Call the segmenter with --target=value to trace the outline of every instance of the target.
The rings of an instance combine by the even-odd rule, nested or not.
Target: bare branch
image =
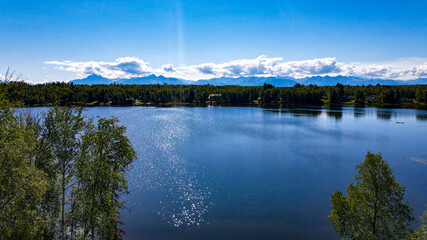
[[[4,76],[4,79],[3,79],[5,83],[9,83],[11,81],[20,81],[21,77],[22,79],[22,74],[17,75],[14,70],[13,72],[10,71],[10,67],[8,67]]]

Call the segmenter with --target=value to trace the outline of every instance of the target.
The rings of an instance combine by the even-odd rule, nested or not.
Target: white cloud
[[[57,69],[67,71],[74,72],[82,76],[84,75],[95,74],[100,75],[107,78],[129,78],[149,74],[154,71],[149,65],[149,63],[142,60],[136,57],[125,57],[123,58],[119,58],[114,62],[97,62],[93,61],[85,62],[73,62],[68,60],[60,62],[61,61],[49,61],[44,63],[49,64],[58,65]]]
[[[355,76],[369,78],[391,79],[398,80],[407,80],[419,78],[427,77],[427,61],[422,64],[410,66],[398,65],[391,65],[385,64],[381,65],[377,64],[368,65],[364,64],[341,64],[340,68],[341,70],[341,74],[347,76]]]
[[[161,68],[163,71],[168,72],[176,72],[176,70],[173,66],[172,64],[165,64],[167,65],[163,65]]]
[[[289,76],[297,78],[301,78],[309,76],[335,74],[339,73],[339,69],[335,58],[323,58],[319,59],[307,60],[301,61],[297,61],[287,62],[279,64],[280,71],[277,72],[277,75],[284,76]]]
[[[83,76],[90,74],[97,74],[109,78],[127,78],[145,76],[151,74],[162,75],[192,80],[205,79],[220,77],[259,76],[272,76],[302,78],[313,76],[323,76],[327,75],[334,76],[338,75],[368,78],[393,79],[399,79],[403,80],[414,79],[422,77],[427,77],[427,59],[415,58],[399,59],[395,61],[380,63],[345,63],[339,62],[334,58],[323,58],[300,61],[292,61],[284,62],[282,58],[278,57],[271,58],[261,54],[258,58],[235,60],[219,64],[213,63],[207,63],[196,65],[174,67],[170,64],[164,65],[159,68],[152,68],[149,63],[136,57],[129,57],[119,58],[112,62],[99,62],[91,61],[87,62],[59,61],[54,61],[44,62],[47,64],[57,65],[56,69],[60,70],[73,72]]]

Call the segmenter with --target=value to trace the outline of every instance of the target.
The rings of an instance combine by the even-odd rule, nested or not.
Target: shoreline
[[[275,103],[267,103],[263,104],[251,103],[244,103],[222,104],[211,104],[181,103],[177,102],[175,103],[167,103],[159,104],[151,103],[129,104],[68,104],[64,105],[42,104],[27,105],[21,104],[11,104],[15,107],[48,107],[59,106],[64,107],[68,106],[75,107],[83,107],[87,108],[96,107],[165,107],[163,108],[172,107],[247,107],[270,108],[293,108],[324,107],[333,109],[350,106],[360,108],[374,108],[385,109],[389,108],[406,109],[427,110],[427,104],[406,103],[404,104],[389,104],[373,103],[359,104],[344,102],[346,103],[326,104],[297,104]]]

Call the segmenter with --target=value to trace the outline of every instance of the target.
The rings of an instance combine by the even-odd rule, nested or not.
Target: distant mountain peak
[[[88,76],[87,75],[86,79],[96,79],[103,78],[108,79],[102,76],[103,75],[92,74]]]
[[[121,84],[165,84],[163,83],[174,85],[202,85],[207,84],[220,86],[227,85],[250,86],[262,86],[264,83],[271,84],[277,87],[291,87],[298,83],[306,85],[312,84],[313,85],[324,86],[329,85],[333,86],[339,83],[346,85],[374,85],[378,84],[385,85],[394,85],[427,84],[427,78],[421,78],[414,80],[405,81],[395,80],[371,79],[362,78],[351,76],[331,76],[327,75],[323,76],[315,76],[298,79],[290,77],[267,77],[245,76],[241,76],[236,78],[226,77],[221,77],[209,79],[204,79],[196,81],[185,80],[176,78],[164,77],[166,76],[152,74],[144,77],[128,78],[122,78],[110,79],[96,74],[92,74],[84,78],[70,81],[70,83],[86,85],[101,84],[110,84],[114,83]]]

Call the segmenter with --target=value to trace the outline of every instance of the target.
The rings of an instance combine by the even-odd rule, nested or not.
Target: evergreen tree
[[[360,89],[357,89],[354,94],[355,102],[360,104],[365,103],[366,97],[366,95],[364,91]]]
[[[340,101],[339,88],[338,91],[336,87],[332,87],[327,91],[328,103],[335,104],[333,103],[338,103]]]

